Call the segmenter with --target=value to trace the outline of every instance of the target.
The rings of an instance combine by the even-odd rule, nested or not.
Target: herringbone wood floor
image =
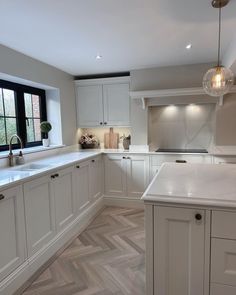
[[[82,234],[78,236],[68,248],[43,272],[23,294],[28,295],[108,295],[112,294],[119,295],[145,295],[145,256],[144,215],[144,210],[121,208],[108,207],[100,214]]]

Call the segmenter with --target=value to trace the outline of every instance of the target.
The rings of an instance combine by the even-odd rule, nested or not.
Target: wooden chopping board
[[[104,136],[104,146],[105,148],[116,149],[118,148],[119,140],[119,133],[115,133],[113,132],[113,128],[110,128],[110,132],[109,133],[105,133]]]

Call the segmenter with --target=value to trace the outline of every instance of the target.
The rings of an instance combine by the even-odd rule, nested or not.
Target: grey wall
[[[34,59],[8,48],[4,46],[0,45],[0,72],[11,76],[21,78],[30,81],[50,86],[59,89],[60,95],[61,119],[62,139],[63,143],[68,145],[73,144],[75,140],[76,128],[76,121],[75,94],[73,78],[72,76],[66,73],[46,64]]]
[[[223,106],[219,106],[217,107],[216,116],[216,126],[215,141],[216,145],[236,145],[236,94],[229,94],[225,96],[224,100],[224,104]]]

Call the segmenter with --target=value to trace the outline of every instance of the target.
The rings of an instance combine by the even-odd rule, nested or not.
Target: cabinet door
[[[53,185],[53,189],[55,198],[56,224],[57,232],[59,232],[69,225],[75,217],[76,207],[75,196],[73,188],[73,174],[74,168],[70,167],[65,169],[58,171],[57,175],[59,175],[52,181]]]
[[[28,250],[28,255],[31,256],[38,251],[44,246],[49,243],[51,239],[55,236],[55,214],[54,199],[53,194],[51,188],[51,179],[49,175],[36,179],[24,184],[25,213],[26,219],[27,240]]]
[[[75,192],[77,204],[77,212],[79,213],[88,205],[90,201],[89,194],[89,171],[90,163],[91,162],[87,161],[86,162],[80,163],[76,165],[74,173],[74,178]]]
[[[121,197],[125,197],[126,195],[126,163],[124,158],[120,155],[107,155],[106,154],[104,164],[105,162],[105,194],[109,196],[113,196],[112,195]]]
[[[90,177],[89,178],[90,196],[90,200],[92,201],[98,198],[102,195],[102,187],[103,175],[102,162],[102,158],[100,157],[96,157],[90,161],[90,166],[89,173]]]
[[[104,108],[104,121],[106,125],[113,126],[129,126],[130,124],[130,106],[129,89],[129,85],[128,83],[126,84],[115,84],[105,85],[103,86]]]
[[[26,244],[24,213],[24,206],[22,190],[21,186],[13,188],[0,192],[0,234],[1,238],[0,247],[0,281],[9,274],[21,264],[25,260],[26,256]]]
[[[128,156],[126,162],[127,160],[127,185],[128,195],[129,197],[140,198],[149,184],[149,157],[147,156]]]
[[[159,207],[155,206],[154,211],[154,294],[183,295],[204,295],[204,252],[205,211],[201,210],[196,213],[201,213],[202,220],[198,221],[195,219],[196,209],[191,209],[164,207]]]
[[[93,85],[89,86],[78,86],[77,89],[77,111],[78,127],[100,126],[100,123],[103,123],[103,94],[102,85]]]

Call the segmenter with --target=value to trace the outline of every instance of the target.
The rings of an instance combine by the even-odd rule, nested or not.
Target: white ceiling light
[[[102,59],[102,55],[97,54],[96,57],[97,61],[98,60]]]
[[[192,44],[188,44],[187,46],[186,44],[186,49],[189,50],[192,48]]]
[[[213,0],[212,3],[213,8],[218,8],[219,10],[219,21],[218,42],[218,62],[216,67],[209,69],[203,78],[203,87],[206,93],[210,95],[211,96],[221,96],[229,92],[230,88],[233,86],[234,82],[234,75],[232,71],[228,68],[224,67],[220,62],[220,58],[221,32],[221,8],[227,5],[229,1],[230,0]]]

